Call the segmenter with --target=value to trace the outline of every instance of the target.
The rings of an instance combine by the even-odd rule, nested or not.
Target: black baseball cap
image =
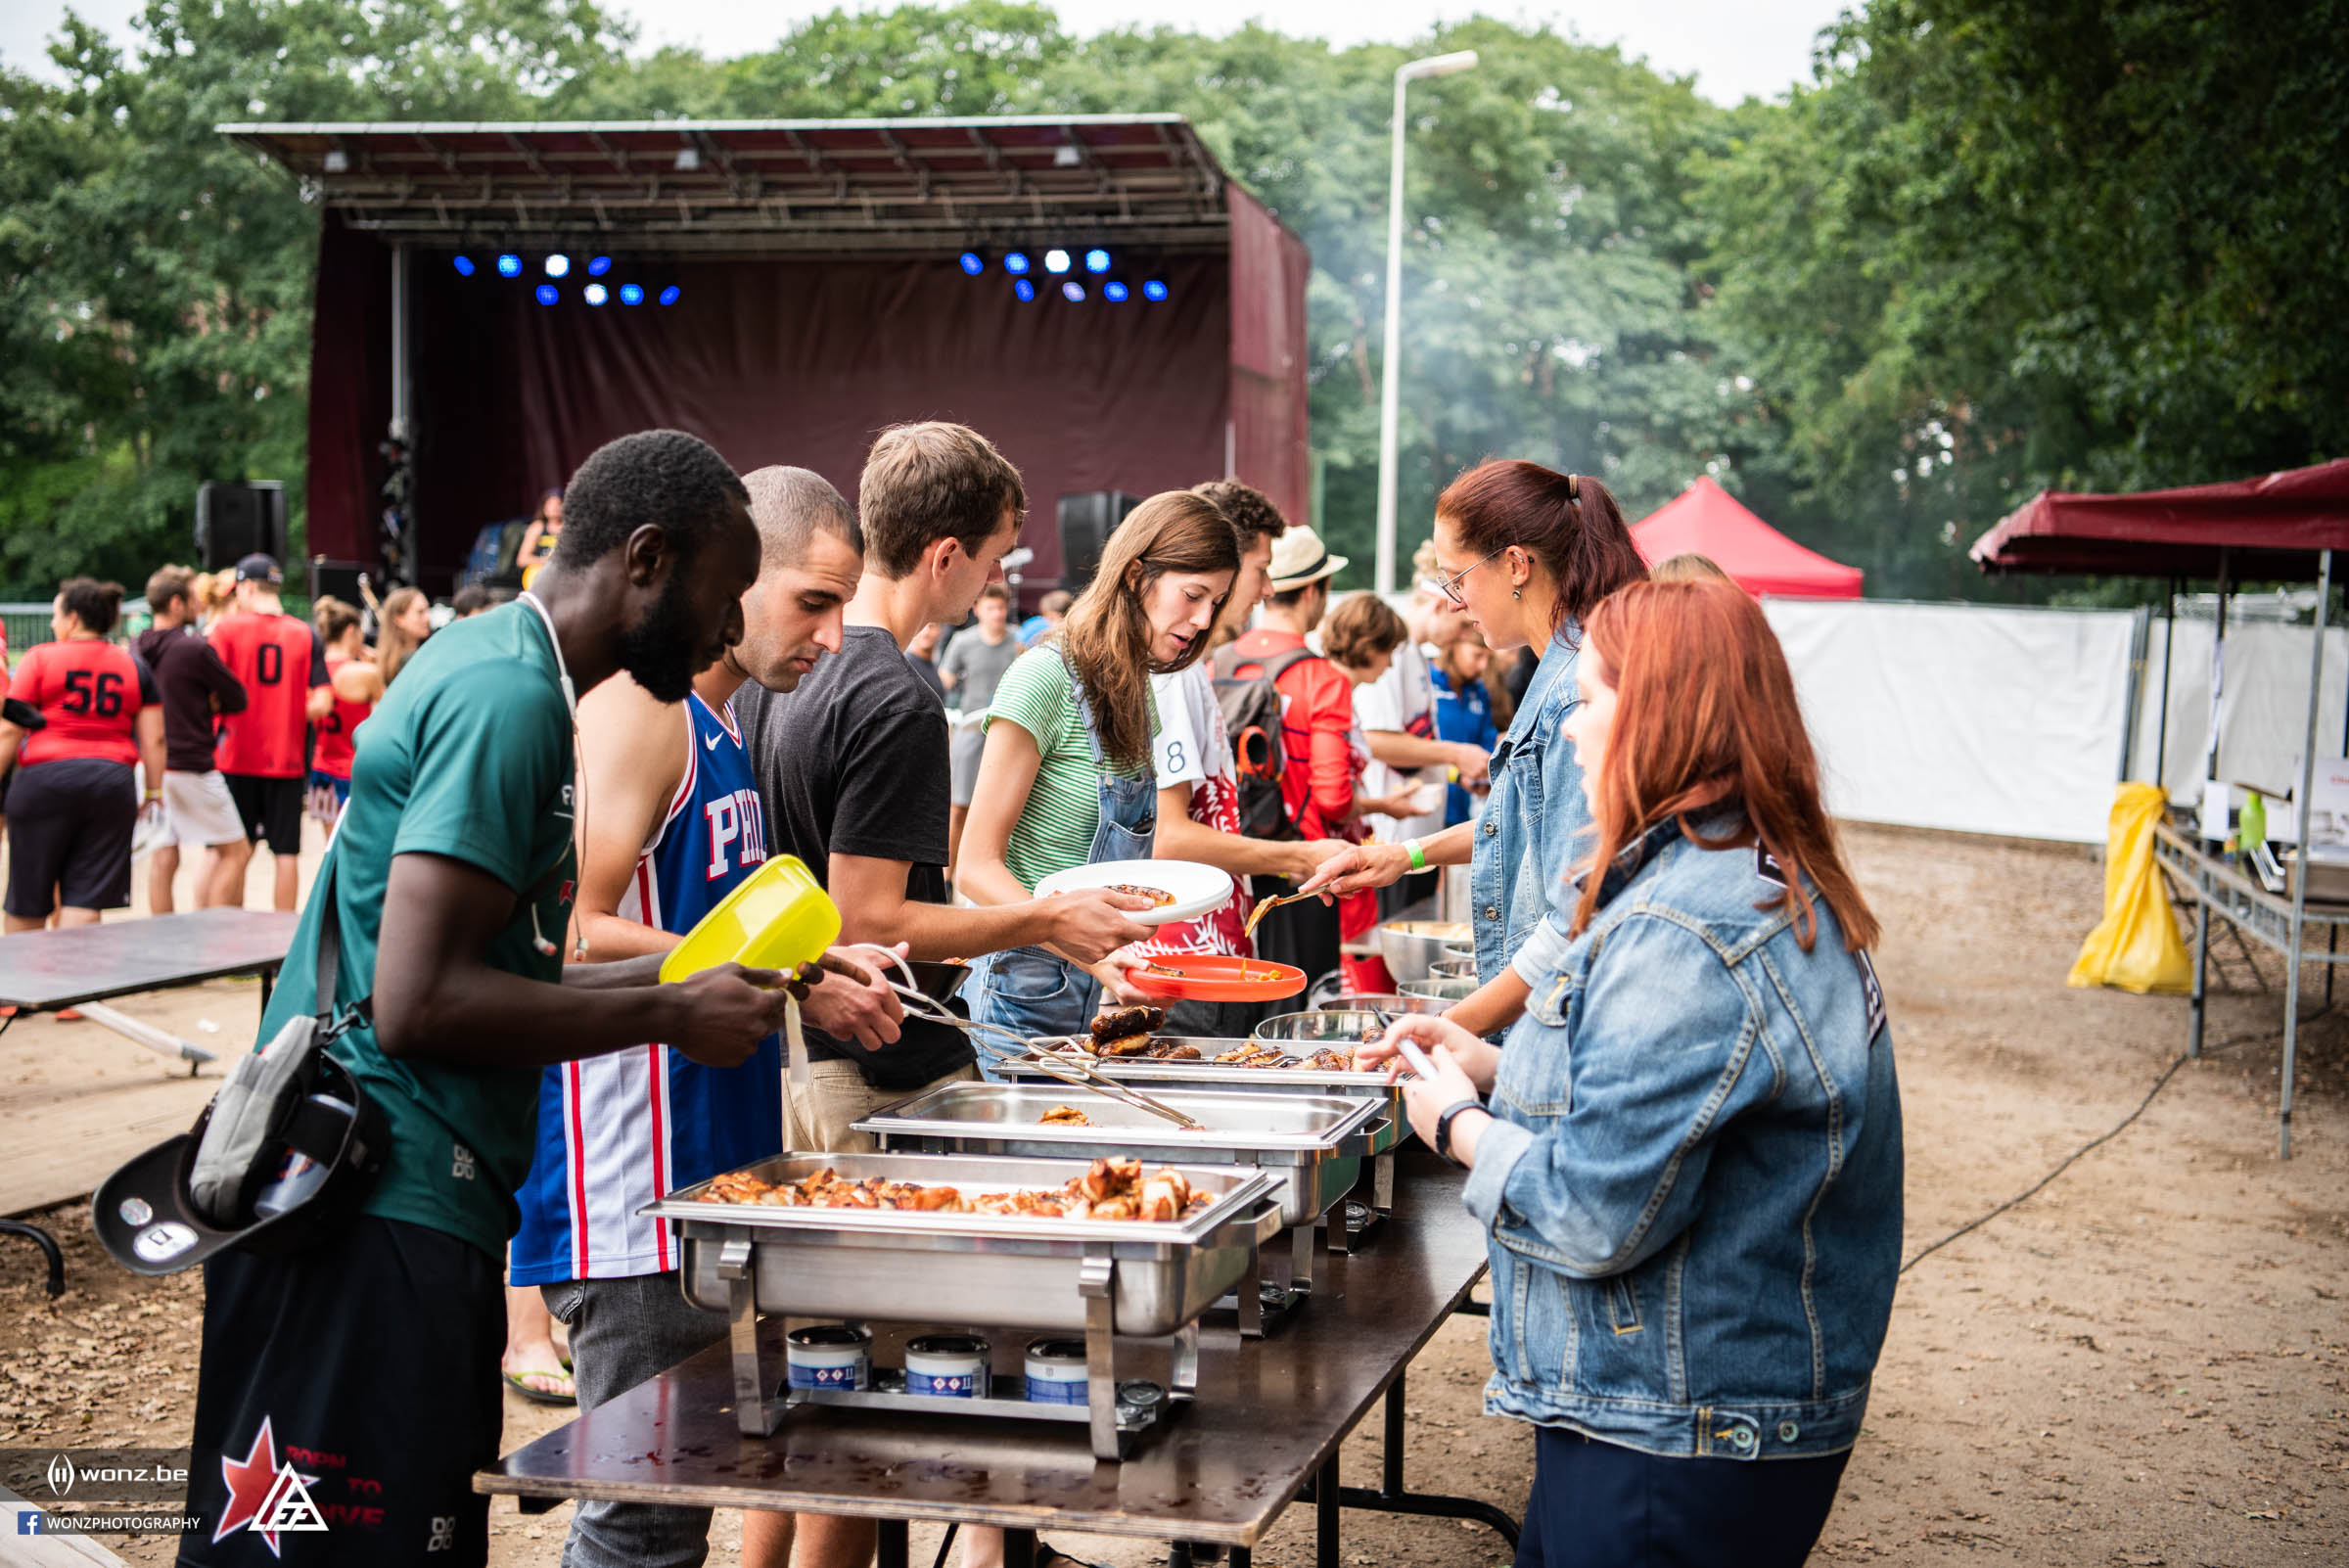
[[[282,569],[274,558],[264,553],[254,553],[241,559],[234,570],[237,582],[260,582],[281,586],[284,580]]]

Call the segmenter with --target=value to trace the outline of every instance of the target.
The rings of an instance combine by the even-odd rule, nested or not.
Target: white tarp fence
[[[2102,844],[2127,725],[2135,613],[1881,601],[1771,600],[1764,607],[1787,656],[1822,768],[1830,811],[1860,821]],[[2219,719],[2219,777],[2282,799],[2295,787],[2306,723],[2311,626],[2246,621],[2229,625]],[[2181,618],[2175,624],[2162,784],[2180,805],[2197,805],[2206,766],[2213,623]],[[2129,778],[2152,780],[2161,729],[2165,622],[2156,616],[2149,622]],[[2349,629],[2327,629],[2318,746],[2319,759],[2343,755],[2345,706],[2349,708]],[[2277,811],[2270,832],[2289,832],[2288,816]]]
[[[2101,844],[2119,768],[2128,703],[2134,612],[2073,612],[1959,604],[1768,599],[1764,607],[1785,650],[1825,777],[1827,807],[1835,815],[1893,824]]]

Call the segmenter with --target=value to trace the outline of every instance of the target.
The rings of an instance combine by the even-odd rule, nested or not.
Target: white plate
[[[1080,866],[1042,878],[1033,890],[1037,898],[1117,884],[1155,888],[1174,895],[1175,902],[1151,910],[1129,912],[1129,918],[1145,926],[1196,918],[1224,906],[1234,895],[1233,879],[1221,869],[1196,862],[1149,859],[1113,861]]]

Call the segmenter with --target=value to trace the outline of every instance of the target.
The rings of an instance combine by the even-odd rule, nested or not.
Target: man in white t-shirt
[[[1277,842],[1241,836],[1236,761],[1207,660],[1181,671],[1151,677],[1160,725],[1152,739],[1160,799],[1155,857],[1208,862],[1241,878],[1260,873],[1301,880],[1346,845],[1340,840]],[[1272,543],[1286,523],[1267,497],[1235,481],[1218,481],[1193,487],[1231,520],[1241,547],[1241,564],[1216,633],[1243,627],[1270,591],[1268,572]],[[1140,952],[1252,955],[1244,931],[1253,904],[1242,880],[1240,893],[1225,908],[1195,920],[1162,925]],[[1267,1009],[1260,1003],[1183,1001],[1171,1008],[1166,1035],[1223,1038],[1244,1038]]]

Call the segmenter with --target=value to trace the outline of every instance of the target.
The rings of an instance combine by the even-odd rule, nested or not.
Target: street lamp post
[[[1390,203],[1388,232],[1374,586],[1382,595],[1395,591],[1399,422],[1400,306],[1403,228],[1405,92],[1409,81],[1471,69],[1478,64],[1478,52],[1471,50],[1409,61],[1396,70],[1392,129]]]

